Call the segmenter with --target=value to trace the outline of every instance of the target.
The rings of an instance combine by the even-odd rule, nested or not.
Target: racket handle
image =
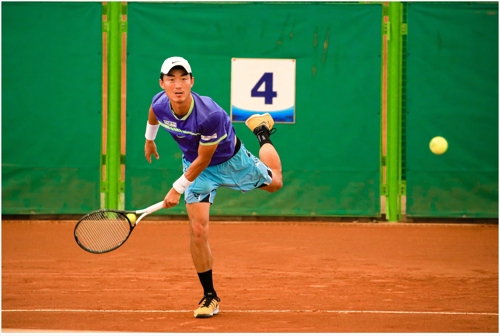
[[[161,201],[151,206],[146,209],[145,208],[145,213],[148,214],[150,214],[159,210],[163,208],[164,201]]]

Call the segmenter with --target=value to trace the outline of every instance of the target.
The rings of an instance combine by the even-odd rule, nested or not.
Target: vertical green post
[[[106,208],[111,209],[117,209],[119,205],[120,182],[121,172],[120,160],[121,156],[121,38],[121,2],[108,2],[109,27],[108,34],[108,101],[107,124],[106,168],[106,177],[107,183],[105,203]]]
[[[388,193],[386,205],[386,214],[389,222],[397,222],[401,217],[401,202],[399,190],[401,175],[401,81],[402,43],[401,30],[402,6],[400,2],[389,2],[389,22],[390,24],[388,46],[388,88],[387,93],[388,97],[387,114],[387,147],[386,174],[388,189]]]

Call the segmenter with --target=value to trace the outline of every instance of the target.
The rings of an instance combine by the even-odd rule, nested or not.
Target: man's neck
[[[172,110],[177,117],[182,117],[186,115],[189,111],[191,106],[192,98],[193,100],[191,93],[188,98],[183,102],[179,104],[178,104],[171,102],[171,106]]]

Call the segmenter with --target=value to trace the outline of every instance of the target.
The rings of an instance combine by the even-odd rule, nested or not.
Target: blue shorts
[[[216,189],[220,187],[226,187],[235,190],[239,190],[244,193],[252,190],[256,188],[270,184],[272,180],[272,171],[258,158],[251,154],[242,143],[239,151],[229,160],[217,165],[207,167],[185,191],[184,196],[185,202],[188,204],[200,202],[208,202],[213,203],[216,193]],[[185,173],[191,163],[183,157],[183,170]]]

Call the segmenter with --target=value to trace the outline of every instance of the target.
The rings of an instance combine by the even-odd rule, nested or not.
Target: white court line
[[[418,314],[422,315],[426,314],[431,315],[475,315],[498,316],[498,313],[478,312],[447,312],[427,311],[429,312],[421,311],[384,311],[362,310],[220,310],[224,313],[323,313],[346,314]],[[70,309],[2,309],[2,313],[5,312],[59,312],[82,313],[188,313],[193,311],[191,310],[108,310],[104,309],[100,310]]]

